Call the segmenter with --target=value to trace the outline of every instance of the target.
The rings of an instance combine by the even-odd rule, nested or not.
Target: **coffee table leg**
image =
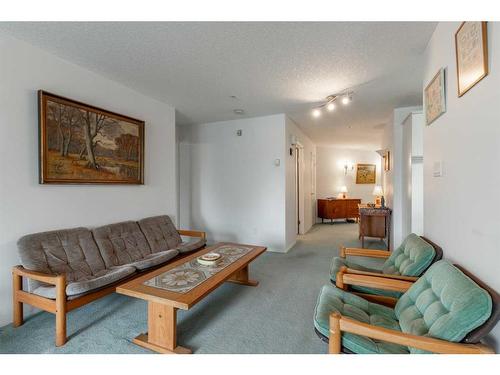
[[[260,283],[259,282],[254,280],[249,279],[249,272],[248,265],[247,265],[233,274],[227,281],[239,284],[250,286],[256,286]]]
[[[171,306],[150,301],[148,301],[148,333],[137,336],[133,341],[136,344],[146,348],[160,353],[171,354],[188,354],[192,353],[190,349],[179,346],[177,346],[176,339],[176,317],[177,309]]]

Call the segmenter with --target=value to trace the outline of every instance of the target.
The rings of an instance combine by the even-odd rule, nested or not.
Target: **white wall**
[[[183,127],[179,126],[180,138],[179,150],[180,154],[180,169],[181,225],[206,230],[209,241],[232,241],[267,246],[269,250],[282,252],[286,250],[285,229],[285,116],[282,114],[270,116],[212,123]],[[242,137],[235,134],[239,128],[243,131]],[[280,166],[275,165],[276,158],[280,160]]]
[[[412,107],[403,107],[394,109],[387,124],[385,125],[382,141],[382,149],[386,149],[390,151],[390,158],[391,170],[382,172],[383,187],[386,201],[386,205],[392,209],[391,234],[391,249],[399,246],[403,238],[402,234],[403,230],[402,217],[402,180],[403,146],[403,130],[402,123],[412,111],[421,111],[421,107],[414,106]]]
[[[375,197],[372,194],[375,185],[382,185],[381,174],[381,157],[373,150],[340,149],[335,147],[321,146],[317,146],[317,168],[316,172],[317,184],[317,195],[318,199],[337,196],[339,187],[345,185],[348,191],[347,196],[353,198],[361,198],[363,203],[374,202]],[[356,184],[356,163],[365,164],[376,164],[376,184]],[[354,165],[354,169],[349,171],[345,176],[344,168],[345,163]]]
[[[303,147],[301,150],[302,155],[301,159],[302,167],[302,185],[301,204],[300,211],[302,211],[303,223],[301,233],[307,233],[315,222],[316,213],[315,210],[315,195],[314,164],[316,149],[314,144],[301,130],[294,121],[286,117],[285,122],[286,127],[285,134],[286,149],[284,158],[286,166],[286,250],[294,245],[296,241],[297,229],[296,195],[295,162],[295,157],[290,155],[289,150],[292,146],[291,141],[293,135]]]
[[[95,226],[123,220],[138,219],[149,215],[164,214],[175,215],[177,207],[176,192],[175,114],[172,107],[147,97],[107,79],[10,37],[0,35],[0,125],[2,133],[0,140],[0,198],[0,252],[2,259],[0,270],[0,325],[11,323],[11,267],[19,263],[16,246],[17,239],[28,233],[79,226]],[[52,185],[38,185],[38,136],[37,89],[42,89],[140,119],[145,120],[145,186]]]
[[[424,88],[440,67],[446,69],[447,112],[424,129],[424,234],[441,246],[447,258],[462,265],[496,290],[500,291],[499,267],[500,263],[500,202],[497,197],[500,184],[500,174],[497,169],[500,162],[500,113],[498,109],[500,101],[500,51],[500,24],[494,22],[488,23],[489,74],[461,98],[457,98],[457,86],[454,35],[460,23],[439,23],[425,52],[426,65],[423,84]],[[437,161],[443,161],[444,177],[433,177],[433,164]],[[500,348],[500,324],[493,330],[493,337],[496,342],[497,352]]]

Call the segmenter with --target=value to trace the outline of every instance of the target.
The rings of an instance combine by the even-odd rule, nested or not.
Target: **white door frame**
[[[304,181],[303,177],[304,171],[304,149],[303,145],[299,141],[294,145],[295,151],[295,179],[294,183],[295,187],[295,204],[296,208],[295,211],[297,234],[305,234],[305,209]]]

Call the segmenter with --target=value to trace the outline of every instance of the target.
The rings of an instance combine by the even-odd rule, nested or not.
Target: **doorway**
[[[303,175],[304,171],[304,148],[300,143],[296,143],[294,152],[295,160],[295,202],[296,234],[304,234],[304,207],[305,209],[304,200]]]
[[[402,232],[403,238],[412,233],[419,235],[423,235],[423,160],[423,139],[424,117],[423,113],[419,111],[415,111],[410,113],[403,123],[403,158],[404,162],[402,170],[402,215]]]

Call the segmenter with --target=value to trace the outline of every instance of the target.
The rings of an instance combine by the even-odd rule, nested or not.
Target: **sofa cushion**
[[[138,224],[133,221],[127,221],[98,227],[92,230],[93,235],[101,253],[103,259],[107,268],[124,265],[127,265],[142,260],[153,253],[152,252],[144,235],[141,231]]]
[[[401,330],[395,316],[394,310],[388,307],[372,303],[351,293],[342,290],[330,285],[325,285],[320,291],[314,313],[314,326],[324,337],[329,337],[329,317],[332,312],[338,312],[342,315],[362,322],[394,330]],[[403,353],[408,354],[408,349],[406,347],[348,333],[342,333],[342,346],[355,353],[365,354],[384,353],[391,353],[396,354]]]
[[[157,216],[145,218],[138,222],[140,227],[146,238],[153,253],[176,248],[183,242],[177,230],[171,220],[169,216],[165,215]]]
[[[179,244],[176,249],[181,253],[184,253],[192,251],[197,250],[204,247],[206,244],[206,239],[202,238],[198,238],[200,239],[196,239],[189,241],[184,241]]]
[[[90,231],[85,228],[68,229],[37,233],[24,236],[18,240],[18,250],[22,265],[27,269],[50,274],[66,274],[66,278],[68,283],[90,278],[106,269],[105,264],[98,249]],[[30,290],[38,287],[42,283],[30,281]]]
[[[459,342],[470,332],[481,325],[490,317],[492,310],[492,301],[490,295],[462,272],[446,260],[442,260],[433,264],[426,273],[419,278],[399,300],[396,305],[395,310],[402,331],[421,336],[428,336],[454,342]],[[416,349],[411,349],[412,352],[422,352]]]
[[[83,277],[78,281],[68,283],[66,287],[66,294],[70,300],[71,299],[104,287],[127,277],[136,272],[136,268],[129,266],[123,266],[112,269],[102,270],[94,275]],[[44,284],[33,290],[33,293],[46,298],[56,299],[56,290],[55,286]]]
[[[408,276],[420,276],[432,262],[436,254],[434,247],[417,235],[413,233],[408,235],[400,246],[392,252],[391,256],[385,262],[382,269],[383,273]]]
[[[171,250],[168,250],[157,253],[151,254],[147,256],[140,260],[132,262],[127,265],[134,267],[138,270],[145,270],[152,267],[159,265],[173,258],[179,254],[179,252],[176,248]]]

